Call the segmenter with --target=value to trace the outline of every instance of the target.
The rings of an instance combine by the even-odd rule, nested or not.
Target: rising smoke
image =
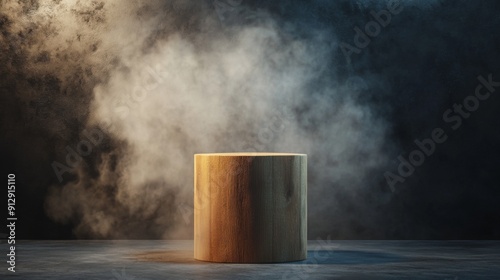
[[[106,75],[106,79],[96,82],[89,105],[89,115],[83,127],[100,129],[118,145],[93,160],[91,168],[85,161],[74,169],[75,180],[51,188],[46,201],[46,210],[50,217],[61,222],[74,221],[76,237],[126,238],[135,237],[189,238],[192,234],[192,221],[189,210],[192,205],[192,155],[197,152],[246,151],[306,152],[310,158],[310,171],[315,183],[310,185],[311,215],[335,209],[335,199],[325,186],[334,185],[356,191],[365,187],[367,173],[383,165],[385,158],[381,149],[385,131],[383,122],[372,115],[370,109],[349,98],[350,88],[332,84],[326,77],[332,44],[323,38],[331,35],[319,29],[305,38],[298,37],[293,26],[286,26],[265,12],[255,12],[250,20],[225,21],[211,5],[182,1],[158,2],[146,5],[117,2],[83,4],[63,2],[42,4],[29,16],[58,29],[44,46],[47,57],[57,57],[60,48],[69,47],[72,51],[86,47],[93,52],[84,57],[89,71],[97,71]],[[317,204],[313,200],[329,195],[331,203]],[[65,80],[66,69],[60,69],[59,79]],[[67,40],[77,35],[77,41],[68,45]],[[47,20],[57,14],[56,22]],[[314,227],[321,227],[312,220]]]
[[[52,190],[47,200],[47,209],[50,216],[63,222],[77,215],[76,233],[100,237],[122,238],[140,236],[171,238],[187,238],[192,236],[192,221],[189,210],[192,205],[192,161],[194,152],[265,151],[308,153],[310,160],[310,169],[315,182],[311,187],[311,202],[324,195],[331,196],[326,187],[330,183],[355,191],[365,187],[367,173],[383,165],[385,159],[381,147],[385,131],[384,124],[372,115],[369,108],[359,105],[349,98],[349,87],[335,87],[324,78],[331,47],[320,30],[305,39],[296,36],[294,28],[282,26],[268,14],[260,12],[257,20],[226,23],[208,6],[173,1],[171,6],[131,7],[125,12],[103,8],[107,25],[96,35],[105,50],[111,49],[120,63],[107,69],[109,79],[95,86],[87,126],[106,127],[105,134],[123,143],[116,166],[110,164],[113,153],[104,153],[101,157],[98,176],[89,180],[85,166],[78,169],[78,180]],[[335,203],[311,204],[310,215],[334,209]],[[181,19],[188,23],[184,30],[175,28],[176,12],[187,15]],[[126,18],[115,23],[114,12]],[[143,11],[141,18],[137,18],[138,11]],[[158,16],[157,10],[165,11]]]
[[[383,76],[368,69],[359,70],[360,65],[367,64],[368,49],[358,56],[359,66],[348,65],[339,48],[340,40],[352,40],[354,24],[362,25],[371,19],[359,16],[385,7],[378,1],[339,1],[328,6],[331,15],[323,15],[321,9],[302,4],[261,7],[254,2],[232,1],[222,8],[209,1],[150,1],[143,3],[132,1],[9,1],[2,3],[1,24],[3,28],[2,47],[14,56],[2,60],[9,68],[5,72],[11,80],[27,80],[13,85],[19,93],[15,98],[32,107],[31,111],[22,113],[41,138],[50,139],[50,144],[41,144],[40,149],[50,149],[48,158],[68,167],[59,181],[52,178],[45,198],[45,211],[50,218],[58,222],[71,224],[76,238],[192,238],[193,154],[205,152],[259,151],[307,153],[309,166],[309,236],[313,238],[333,234],[337,239],[363,235],[363,228],[369,228],[371,237],[386,237],[385,229],[375,226],[384,218],[373,210],[387,203],[387,193],[379,186],[385,183],[382,175],[397,152],[386,116],[392,111],[380,101],[392,89]],[[73,168],[65,159],[90,132],[100,135],[87,155]],[[404,5],[422,10],[431,9],[441,1],[401,1]],[[300,10],[308,20],[287,19],[287,9]],[[353,31],[347,35],[342,35],[318,17],[333,18],[337,29]],[[22,131],[13,130],[15,137],[25,137]],[[354,16],[357,22],[347,21],[348,16]],[[47,169],[54,173],[49,162]]]

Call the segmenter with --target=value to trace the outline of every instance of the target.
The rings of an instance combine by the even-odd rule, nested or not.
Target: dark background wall
[[[309,158],[309,238],[372,239],[496,239],[500,237],[500,172],[499,87],[491,87],[491,95],[483,100],[470,113],[446,112],[467,99],[473,107],[475,89],[481,83],[478,77],[500,81],[499,1],[398,1],[401,12],[393,15],[365,45],[355,43],[356,27],[363,29],[374,19],[373,14],[387,9],[387,1],[244,1],[194,1],[160,1],[147,4],[55,1],[48,5],[33,1],[8,1],[0,3],[0,155],[5,182],[9,172],[16,175],[17,238],[32,239],[104,238],[192,238],[192,153],[200,152],[247,150],[308,152]],[[430,138],[435,128],[441,128],[447,137],[407,178],[398,172],[398,166],[418,147],[414,141]],[[134,89],[134,77],[145,75],[149,69],[163,73],[159,82],[142,81],[157,95],[139,96],[130,106],[108,101]],[[68,147],[75,150],[88,131],[102,131],[99,141],[75,168],[67,165]],[[54,161],[69,168],[59,178],[54,169]],[[388,185],[388,172],[404,181]],[[278,125],[269,127],[265,120],[276,118]],[[211,108],[207,114],[199,113],[203,105]],[[276,113],[283,106],[288,113]]]

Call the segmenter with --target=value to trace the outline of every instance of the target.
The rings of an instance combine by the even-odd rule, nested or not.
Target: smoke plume
[[[211,5],[182,1],[158,2],[146,5],[116,2],[82,4],[62,1],[58,4],[43,4],[29,17],[43,21],[57,14],[57,21],[51,24],[65,29],[56,30],[44,45],[46,57],[57,57],[59,49],[68,45],[68,37],[78,36],[70,51],[87,48],[88,55],[83,56],[90,71],[100,71],[105,77],[95,83],[89,103],[89,112],[74,150],[83,158],[72,171],[75,180],[51,188],[46,201],[46,210],[50,217],[61,222],[74,222],[76,237],[126,238],[139,237],[186,238],[192,236],[192,154],[200,152],[247,151],[299,152],[309,154],[311,178],[315,181],[310,187],[311,215],[319,215],[334,211],[336,203],[317,205],[314,201],[326,195],[336,200],[327,186],[333,185],[348,189],[354,193],[365,187],[368,174],[386,163],[382,148],[385,130],[384,122],[371,113],[370,108],[359,104],[349,96],[353,90],[348,86],[332,84],[327,78],[332,44],[324,38],[330,36],[325,29],[300,37],[295,27],[284,24],[267,13],[240,6],[250,12],[252,17],[244,15],[231,21],[223,19]],[[84,130],[93,132],[96,139],[107,137],[116,145],[92,159],[92,167],[87,162],[91,159],[85,155],[91,149],[97,150],[101,144],[97,140],[94,147],[85,137]],[[58,78],[64,81],[67,70],[59,69]],[[312,219],[313,228],[322,227]]]

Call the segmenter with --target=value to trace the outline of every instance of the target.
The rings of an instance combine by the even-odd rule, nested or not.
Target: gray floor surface
[[[304,261],[274,264],[228,264],[201,262],[193,260],[193,240],[170,241],[16,241],[16,273],[7,271],[7,243],[2,239],[1,244],[3,258],[0,279],[112,279],[116,280],[165,279],[440,279],[444,280],[479,279],[500,279],[500,241],[308,241],[308,259]]]

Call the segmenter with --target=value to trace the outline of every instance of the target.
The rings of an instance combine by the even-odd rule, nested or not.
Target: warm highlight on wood
[[[218,154],[195,154],[194,159],[194,212],[194,257],[199,260],[217,262],[260,263],[293,261],[306,259],[307,251],[307,156],[303,154],[271,153],[222,153]]]

